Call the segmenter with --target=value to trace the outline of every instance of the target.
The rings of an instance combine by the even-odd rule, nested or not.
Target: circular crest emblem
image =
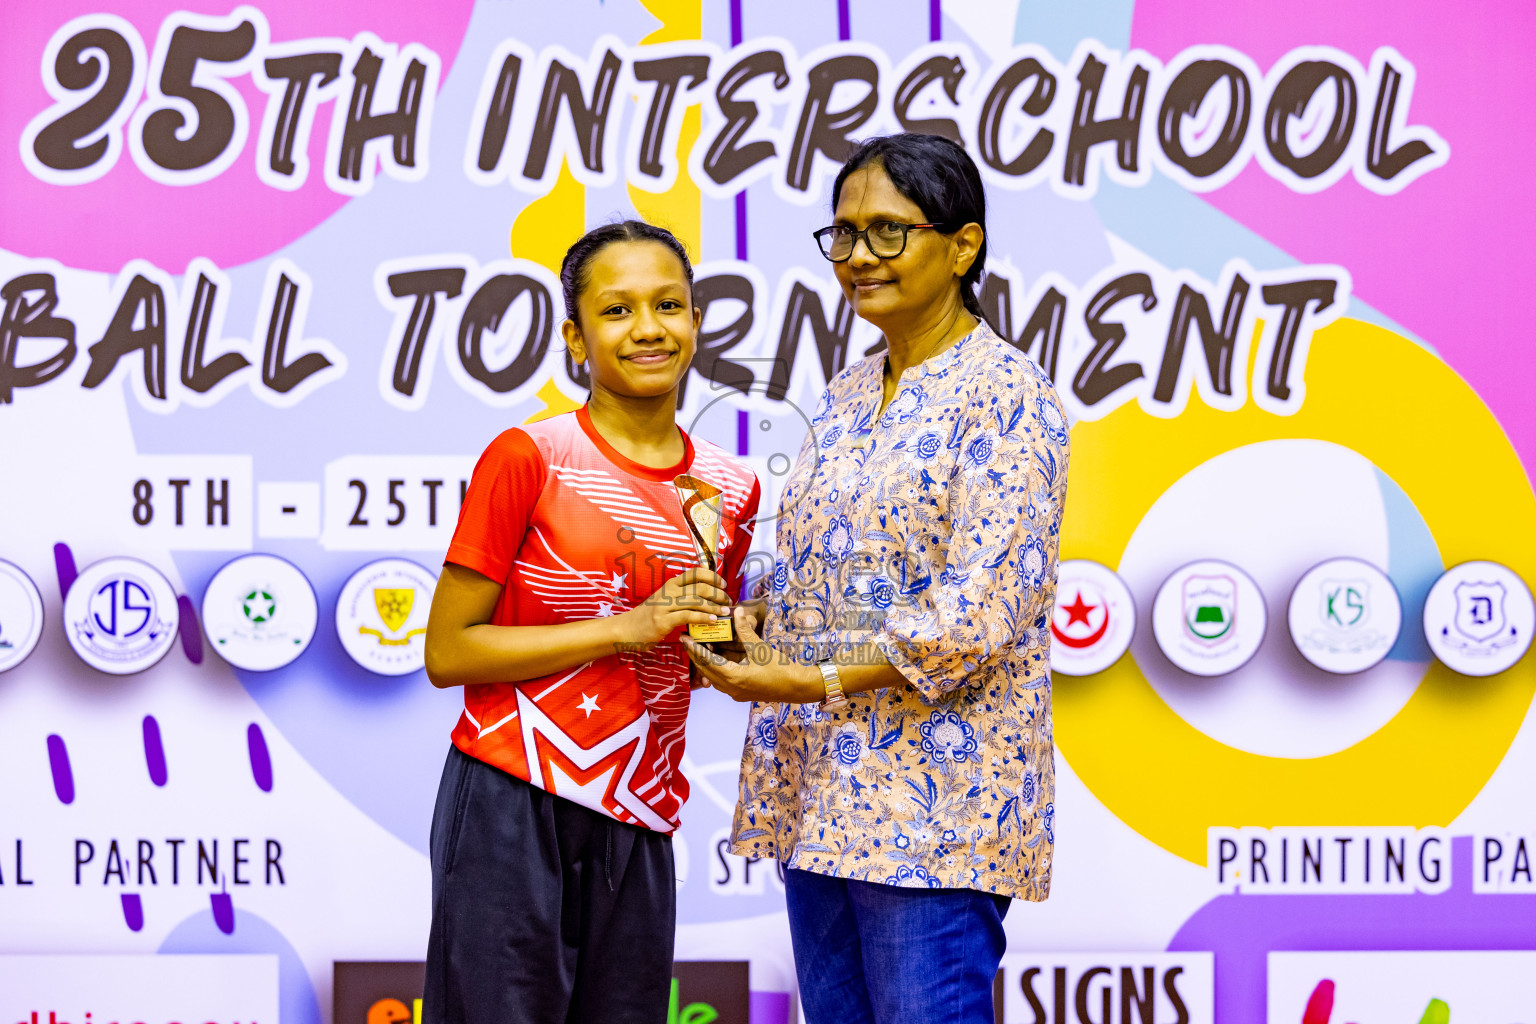
[[[352,575],[341,590],[336,611],[336,625],[342,645],[359,666],[382,675],[402,675],[423,669],[426,626],[437,576],[422,566],[408,559],[388,558],[368,563]]]
[[[1198,676],[1216,676],[1229,673],[1245,665],[1259,649],[1266,629],[1267,615],[1263,596],[1253,578],[1237,567],[1221,560],[1203,560],[1188,564],[1173,573],[1158,590],[1153,609],[1153,632],[1159,648],[1177,668]]]
[[[143,671],[160,662],[175,642],[180,619],[175,591],[163,575],[145,562],[129,557],[112,557],[96,562],[81,572],[69,589],[64,602],[65,637],[78,656],[94,669],[114,675],[127,675]]]
[[[1098,562],[1084,559],[1071,559],[1060,562],[1055,605],[1051,622],[1051,665],[1053,672],[1074,676],[1097,674],[1112,665],[1127,651],[1135,629],[1136,610],[1130,590],[1115,572]]]
[[[290,664],[307,649],[315,634],[319,610],[313,587],[301,571],[287,560],[268,554],[248,554],[229,561],[216,573],[205,591],[202,604],[203,626],[211,646],[233,667],[251,671],[271,671]]]
[[[27,658],[35,647],[42,633],[44,620],[44,608],[38,588],[27,574],[19,567],[7,561],[0,560],[0,673],[13,668]]]
[[[1393,647],[1401,631],[1402,611],[1400,598],[1390,578],[1374,565],[1359,559],[1346,557],[1326,560],[1304,574],[1290,595],[1287,620],[1290,634],[1299,652],[1313,665],[1330,673],[1347,674],[1362,672],[1381,662]]]
[[[1425,600],[1423,624],[1426,638],[1434,655],[1451,670],[1468,676],[1488,676],[1511,668],[1529,650],[1536,621],[1536,610],[1530,590],[1517,574],[1497,562],[1469,561],[1447,570],[1431,588]]]

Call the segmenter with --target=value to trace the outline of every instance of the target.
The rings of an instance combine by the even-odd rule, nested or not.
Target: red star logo
[[[1086,626],[1089,624],[1089,613],[1099,606],[1083,602],[1082,594],[1079,590],[1072,604],[1062,606],[1061,610],[1066,612],[1070,617],[1065,627],[1069,628],[1075,624],[1080,622]]]

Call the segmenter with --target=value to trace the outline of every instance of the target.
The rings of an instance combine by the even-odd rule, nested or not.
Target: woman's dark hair
[[[920,208],[924,217],[948,234],[973,221],[983,229],[983,241],[969,270],[961,279],[960,290],[965,309],[979,320],[986,321],[976,290],[986,262],[986,202],[982,179],[973,160],[960,145],[942,136],[906,133],[873,138],[857,144],[834,181],[831,206],[835,212],[845,180],[855,171],[873,163],[881,166],[897,191]]]
[[[567,318],[577,322],[577,308],[580,294],[586,287],[589,277],[588,269],[593,258],[608,245],[618,242],[652,241],[665,245],[675,254],[681,263],[692,295],[693,271],[686,249],[673,233],[666,229],[636,220],[625,220],[595,228],[587,232],[569,248],[562,261],[560,277]]]

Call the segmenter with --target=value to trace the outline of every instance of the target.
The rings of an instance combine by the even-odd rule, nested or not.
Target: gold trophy
[[[724,492],[718,487],[694,476],[680,475],[673,480],[680,497],[685,520],[693,538],[700,566],[719,572],[719,551]],[[734,637],[731,619],[727,617],[711,623],[690,623],[688,627],[689,635],[700,643],[728,641]]]

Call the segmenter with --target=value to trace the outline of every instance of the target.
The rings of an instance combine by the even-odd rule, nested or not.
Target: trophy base
[[[691,638],[702,643],[729,641],[735,638],[732,623],[728,617],[711,623],[689,623],[688,632]]]

